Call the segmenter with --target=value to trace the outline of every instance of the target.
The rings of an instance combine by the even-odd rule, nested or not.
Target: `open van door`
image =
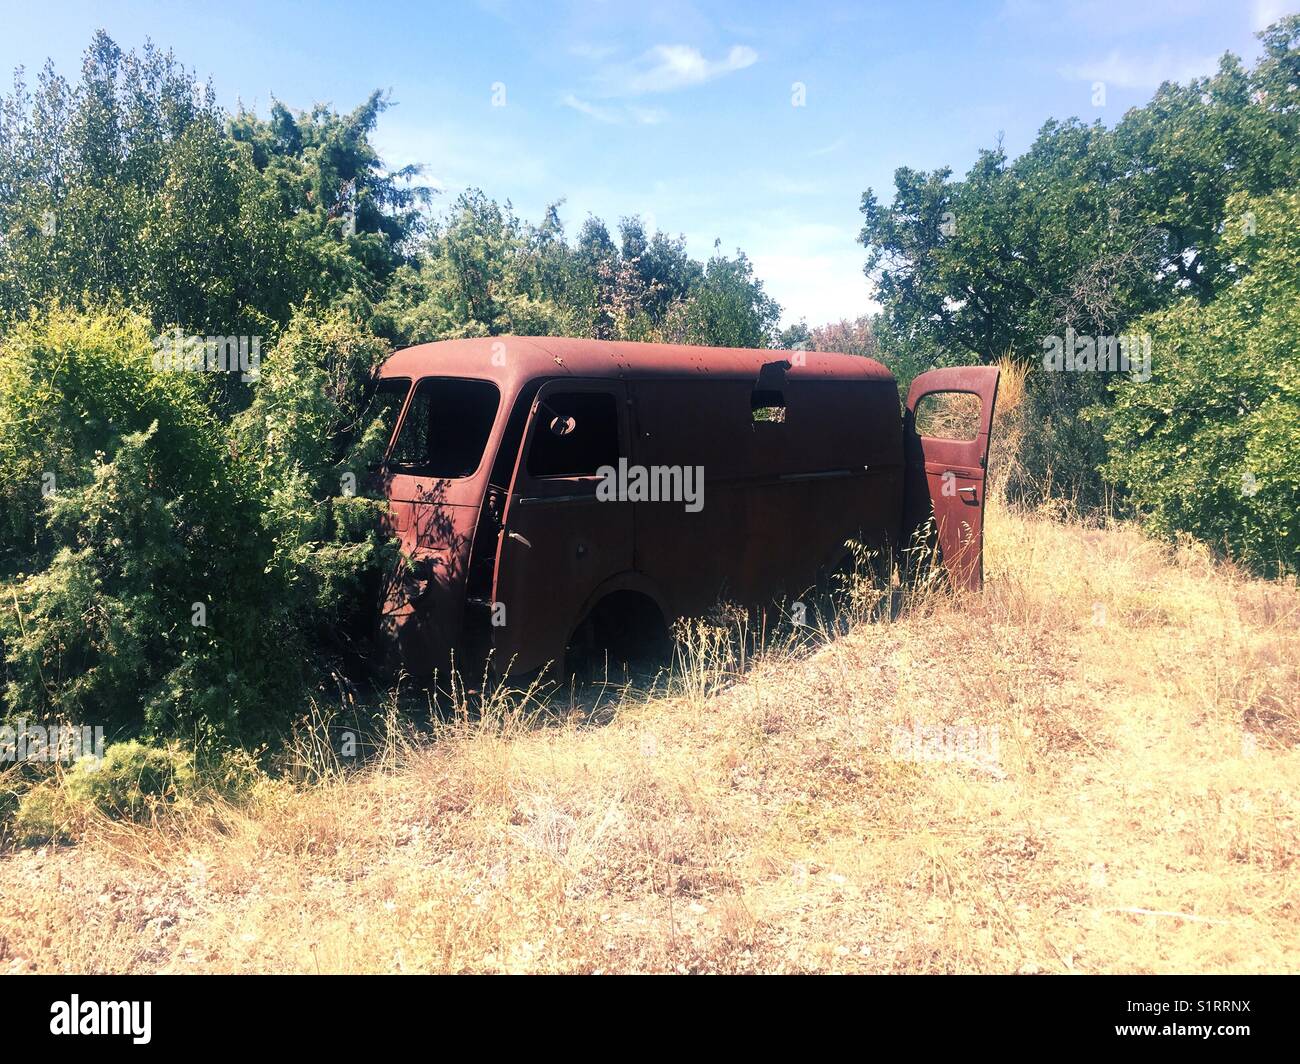
[[[939,557],[954,585],[976,591],[983,585],[982,547],[987,459],[999,374],[997,367],[957,367],[933,370],[919,375],[912,383],[907,400],[904,429],[906,458],[904,546],[933,518]]]

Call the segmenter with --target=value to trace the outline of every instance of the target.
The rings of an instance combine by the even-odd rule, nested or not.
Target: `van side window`
[[[495,385],[485,381],[445,378],[429,378],[420,382],[409,406],[392,453],[392,466],[401,472],[440,478],[458,479],[472,475],[479,466],[499,406],[499,393]]]
[[[757,423],[774,423],[779,424],[785,422],[786,406],[783,392],[776,390],[755,389],[751,395],[751,402],[752,422]]]
[[[595,476],[601,466],[617,464],[619,455],[618,411],[615,397],[609,393],[581,392],[554,394],[541,401],[536,416],[537,425],[534,430],[526,465],[528,475],[535,478]]]

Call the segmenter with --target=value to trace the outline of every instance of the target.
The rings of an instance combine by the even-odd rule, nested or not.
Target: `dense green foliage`
[[[1270,382],[1296,376],[1296,349],[1274,343],[1278,319],[1243,320],[1231,338],[1213,331],[1200,339],[1194,359],[1186,344],[1199,305],[1223,316],[1252,296],[1233,292],[1260,263],[1236,241],[1256,200],[1300,187],[1300,16],[1289,16],[1260,34],[1265,51],[1252,70],[1225,54],[1214,77],[1164,84],[1146,106],[1130,110],[1116,126],[1049,121],[1023,156],[1011,160],[1000,147],[984,152],[962,180],[948,171],[897,170],[893,203],[884,206],[869,189],[862,201],[869,273],[878,280],[883,310],[875,323],[881,349],[937,364],[991,362],[1009,354],[1030,364],[1022,490],[1066,494],[1086,506],[1100,505],[1118,486],[1161,532],[1190,531],[1256,560],[1262,543],[1276,543],[1276,513],[1265,518],[1260,496],[1215,491],[1193,509],[1211,508],[1218,516],[1176,518],[1174,498],[1186,499],[1192,481],[1172,491],[1168,507],[1155,506],[1151,478],[1173,461],[1173,454],[1155,455],[1139,420],[1125,416],[1110,424],[1111,384],[1102,373],[1041,373],[1044,342],[1073,333],[1095,338],[1154,331],[1152,393],[1164,388],[1195,396],[1210,364],[1226,379],[1262,380],[1247,361],[1265,350],[1276,364]],[[1295,277],[1296,259],[1271,261],[1275,286]],[[1171,431],[1164,441],[1190,444],[1189,430]],[[1131,407],[1146,384],[1121,387]],[[1245,406],[1254,422],[1270,415]]]
[[[404,257],[404,247],[418,234],[424,190],[409,183],[412,172],[385,173],[367,139],[386,103],[377,93],[347,117],[322,108],[295,116],[277,102],[267,122],[243,111],[227,120],[205,88],[170,56],[147,45],[141,54],[124,53],[101,31],[86,53],[80,82],[70,84],[47,65],[33,93],[19,76],[0,108],[0,311],[21,315],[54,299],[73,306],[121,305],[145,310],[159,327],[178,323],[194,333],[269,335],[288,322],[294,307],[310,294],[326,302],[347,300],[364,312]]]
[[[574,245],[567,243],[554,205],[539,226],[530,225],[474,189],[457,198],[446,218],[432,224],[412,262],[399,269],[383,311],[391,324],[387,331],[402,342],[484,335],[566,335],[598,338],[740,346],[766,346],[774,340],[779,308],[764,292],[743,252],[731,258],[716,252],[705,265],[689,258],[682,241],[658,232],[649,238],[638,218],[623,218],[617,244],[599,219],[586,220]]]
[[[98,763],[91,759],[81,759],[68,775],[64,788],[67,798],[74,803],[83,803],[105,813],[136,819],[142,815],[152,802],[173,800],[194,785],[193,756],[183,751],[165,748],[152,748],[138,742],[113,744]]]
[[[0,350],[0,453],[7,459],[2,491],[12,520],[3,540],[11,578],[0,612],[7,678],[4,700],[13,711],[77,721],[91,719],[127,732],[141,724],[153,733],[252,737],[274,733],[286,706],[293,706],[362,574],[385,552],[373,520],[376,503],[347,495],[342,473],[362,467],[378,436],[364,427],[364,381],[386,348],[337,313],[295,318],[263,366],[264,387],[246,413],[227,424],[207,405],[189,373],[156,373],[149,325],[140,315],[52,311],[14,329]]]
[[[1238,278],[1207,303],[1189,296],[1142,321],[1160,354],[1150,383],[1120,382],[1106,428],[1111,447],[1107,473],[1130,486],[1132,501],[1159,534],[1189,533],[1262,570],[1300,572],[1300,358],[1296,350],[1300,320],[1300,189],[1253,199],[1240,194],[1230,200],[1230,213],[1250,218],[1250,226],[1227,226],[1219,241],[1226,271]]]
[[[194,755],[175,743],[155,747],[132,739],[109,746],[101,758],[91,755],[81,757],[61,779],[45,781],[25,791],[18,802],[11,832],[22,842],[37,843],[75,837],[75,823],[96,815],[143,821],[167,806],[188,799],[199,788]]]

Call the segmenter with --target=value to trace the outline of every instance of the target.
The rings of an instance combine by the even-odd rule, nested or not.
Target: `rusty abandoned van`
[[[844,559],[851,538],[877,549],[898,548],[934,517],[939,553],[954,583],[981,586],[984,481],[998,370],[981,367],[933,370],[916,378],[901,416],[895,377],[874,359],[840,354],[698,347],[556,338],[493,337],[432,343],[395,352],[379,371],[378,393],[395,425],[379,472],[404,561],[381,594],[379,637],[392,662],[416,676],[445,671],[452,659],[468,675],[490,662],[497,675],[527,676],[548,665],[561,670],[592,653],[628,658],[665,636],[674,619],[704,614],[720,600],[755,605],[804,591]],[[931,400],[957,397],[969,404],[962,418],[945,415],[928,430],[923,415]]]

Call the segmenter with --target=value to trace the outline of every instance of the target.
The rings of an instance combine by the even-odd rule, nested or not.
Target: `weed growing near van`
[[[55,840],[72,836],[88,817],[98,814],[131,820],[144,819],[163,806],[185,798],[195,787],[194,755],[175,747],[153,747],[134,741],[112,745],[102,759],[82,758],[65,774],[31,788],[21,798],[14,824],[15,834],[28,841]]]

